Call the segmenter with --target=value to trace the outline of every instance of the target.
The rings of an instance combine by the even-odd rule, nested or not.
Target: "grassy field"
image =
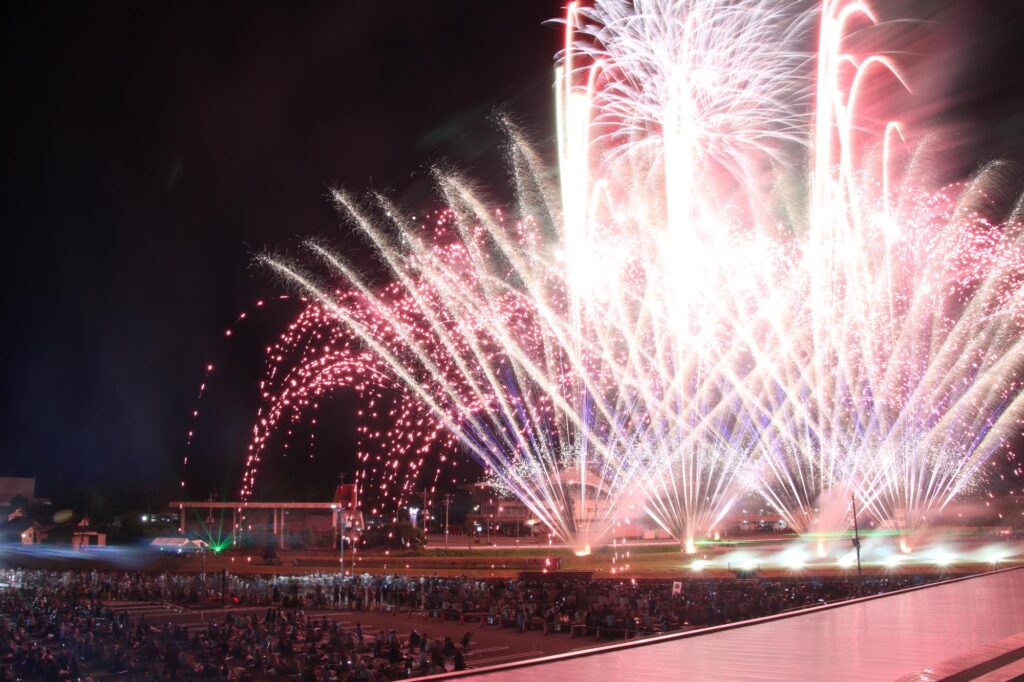
[[[577,556],[567,549],[547,546],[458,548],[356,553],[354,571],[421,575],[492,577],[514,577],[523,571],[556,570],[590,572],[594,578],[633,579],[675,579],[693,577],[732,577],[749,561],[763,577],[802,576],[855,576],[854,567],[841,568],[836,564],[835,551],[849,552],[849,544],[833,544],[832,559],[817,560],[810,556],[811,544],[799,545],[793,537],[753,536],[736,540],[701,543],[695,556],[682,553],[677,545],[628,543],[614,547],[600,547],[588,556]],[[266,564],[259,550],[226,550],[218,555],[170,556],[137,549],[131,557],[131,568],[153,571],[217,572],[224,569],[237,574],[296,574],[333,573],[339,571],[339,556],[333,551],[282,550],[276,563]],[[928,550],[898,557],[900,565],[887,565],[865,561],[865,575],[916,574],[957,575],[991,570],[996,564],[984,560],[985,553],[970,550],[993,543],[991,536],[959,537],[954,534],[933,540],[958,548],[956,557],[946,565],[938,566]],[[41,556],[18,557],[17,565],[42,568],[122,568],[126,565],[106,564],[100,555],[75,552],[58,559]],[[1014,565],[1024,554],[1021,546],[1011,542],[1003,547],[1004,558],[998,562],[999,568]],[[783,566],[780,557],[793,548],[805,550],[804,563],[799,569]],[[345,572],[353,572],[353,555],[346,552]],[[0,565],[9,565],[13,557],[0,555]]]
[[[358,553],[357,571],[447,576],[514,577],[524,570],[541,570],[538,560],[550,559],[553,567],[561,559],[561,571],[590,571],[594,578],[661,579],[688,577],[734,577],[739,565],[729,565],[724,556],[732,547],[718,547],[700,552],[697,556],[711,562],[699,571],[694,570],[694,557],[669,546],[632,548],[627,553],[604,548],[582,558],[564,549],[487,550],[447,552],[441,550],[416,553]],[[280,563],[266,566],[258,556],[230,552],[216,557],[208,557],[206,564],[208,572],[226,568],[233,573],[302,574],[329,572],[338,570],[338,556],[332,553],[286,552],[280,556]],[[992,569],[990,563],[962,561],[941,567],[910,557],[897,567],[868,563],[863,567],[864,575],[909,574],[934,573],[956,575],[975,573]],[[856,576],[855,568],[841,568],[832,561],[816,563],[812,559],[801,569],[758,565],[757,575],[764,577],[829,576]],[[180,570],[201,570],[201,560],[197,557],[179,560]],[[346,555],[346,571],[352,571],[351,555]],[[1002,567],[1013,564],[1003,561]]]

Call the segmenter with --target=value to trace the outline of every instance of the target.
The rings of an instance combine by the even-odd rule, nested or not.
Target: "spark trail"
[[[802,532],[845,528],[850,493],[880,522],[911,528],[980,483],[1020,426],[1024,404],[1024,249],[1019,210],[988,211],[1002,174],[998,165],[959,185],[935,188],[918,171],[914,133],[901,120],[878,118],[887,100],[871,101],[872,117],[862,114],[868,93],[912,90],[897,64],[881,52],[851,47],[850,34],[870,31],[880,20],[869,4],[855,0],[825,0],[821,5],[763,0],[603,0],[586,9],[570,4],[565,21],[566,45],[556,77],[558,183],[551,186],[539,155],[507,121],[510,163],[518,201],[514,218],[489,208],[461,177],[437,172],[437,188],[449,210],[431,225],[410,221],[381,195],[362,202],[336,191],[337,208],[375,249],[392,282],[381,291],[340,256],[312,242],[307,246],[327,286],[303,264],[271,256],[261,260],[331,315],[430,418],[560,537],[586,552],[637,504],[691,550],[697,538],[711,533],[741,496],[758,494]]]

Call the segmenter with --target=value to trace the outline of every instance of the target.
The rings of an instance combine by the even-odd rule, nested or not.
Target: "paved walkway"
[[[719,629],[706,634],[608,650],[604,653],[557,659],[547,663],[478,674],[474,678],[507,682],[536,682],[539,678],[566,682],[627,679],[651,681],[718,680],[892,680],[967,651],[1024,631],[1024,569],[1014,569],[833,608],[826,608],[783,619],[765,620],[746,626]]]

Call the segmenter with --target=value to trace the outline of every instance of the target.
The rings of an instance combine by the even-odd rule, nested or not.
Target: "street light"
[[[345,574],[344,567],[344,552],[345,530],[345,508],[343,504],[337,505],[338,517],[338,543],[340,560],[339,558],[341,575],[343,578]]]
[[[449,549],[448,548],[449,528],[449,508],[452,498],[451,494],[446,494],[444,498],[445,510],[445,550]]]
[[[852,543],[856,552],[856,556],[858,576],[858,596],[863,596],[863,578],[861,560],[861,542],[859,534],[859,528],[857,520],[857,511],[855,495],[851,492],[851,501],[853,514],[854,536]]]

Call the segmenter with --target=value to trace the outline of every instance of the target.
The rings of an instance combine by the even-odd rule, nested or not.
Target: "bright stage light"
[[[799,570],[803,569],[806,563],[806,557],[805,553],[798,551],[790,551],[783,555],[783,564],[788,568],[792,570]]]
[[[883,565],[889,568],[894,568],[898,567],[902,560],[902,556],[898,554],[892,554],[883,559]]]
[[[696,559],[692,562],[691,567],[694,572],[702,572],[711,562],[707,560],[701,559]]]
[[[856,560],[855,552],[850,552],[839,559],[837,563],[839,567],[844,568],[851,568],[854,564]]]

